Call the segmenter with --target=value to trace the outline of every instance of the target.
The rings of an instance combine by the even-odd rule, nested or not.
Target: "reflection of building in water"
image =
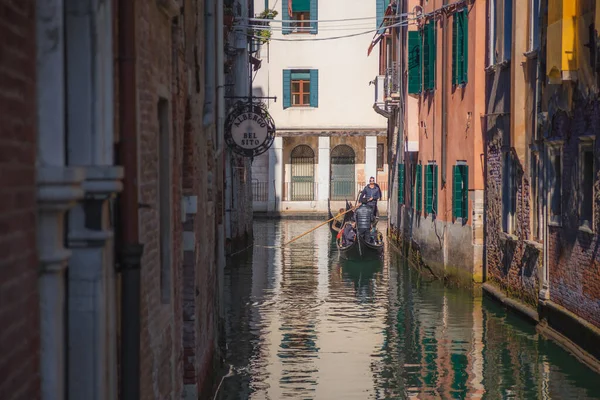
[[[268,391],[269,397],[280,398],[290,395],[312,397],[317,383],[317,370],[314,360],[320,355],[317,343],[317,315],[319,283],[315,255],[315,247],[309,235],[280,250],[280,262],[275,266],[280,269],[280,277],[275,288],[275,299],[278,305],[276,315],[271,315],[275,319],[270,328],[270,353],[273,364],[268,367],[271,382],[279,382],[279,385],[271,385]],[[294,224],[281,224],[282,232],[280,242],[284,243],[308,229],[311,225],[302,223]]]

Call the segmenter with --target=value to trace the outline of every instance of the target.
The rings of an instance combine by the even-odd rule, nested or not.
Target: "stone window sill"
[[[594,234],[594,231],[587,226],[585,225],[580,225],[578,229],[579,231],[588,234]]]
[[[543,251],[543,244],[532,240],[525,240],[524,242],[529,246],[534,248],[539,251]]]
[[[500,240],[503,242],[516,242],[518,241],[518,237],[516,235],[507,233],[508,232],[500,232]]]
[[[548,226],[555,227],[562,227],[562,223],[559,221],[550,221],[549,223],[548,221]]]

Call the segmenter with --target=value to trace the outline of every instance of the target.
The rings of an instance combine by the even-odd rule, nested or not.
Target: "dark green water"
[[[231,376],[223,380],[217,399],[402,399],[406,398],[564,399],[600,399],[600,377],[552,342],[541,337],[532,326],[489,299],[475,298],[461,290],[445,288],[441,283],[424,279],[390,249],[386,249],[384,260],[362,264],[340,261],[326,226],[283,249],[263,248],[287,241],[314,226],[315,221],[257,221],[254,227],[256,246],[230,259],[226,273],[228,363],[233,367]]]

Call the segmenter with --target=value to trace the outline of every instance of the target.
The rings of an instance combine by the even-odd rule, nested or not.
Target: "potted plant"
[[[258,25],[262,25],[266,27],[264,29],[260,29],[255,31],[255,35],[257,38],[260,44],[267,43],[271,37],[272,33],[270,27],[270,23],[266,21],[258,21],[254,24]],[[258,15],[257,18],[263,20],[272,20],[278,15],[278,11],[271,9],[266,9]]]

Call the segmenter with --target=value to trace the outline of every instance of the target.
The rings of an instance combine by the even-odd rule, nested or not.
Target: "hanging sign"
[[[273,120],[263,103],[240,102],[235,105],[225,121],[225,140],[228,146],[235,152],[246,157],[255,157],[263,153],[269,149],[274,141],[275,133],[275,125]]]

